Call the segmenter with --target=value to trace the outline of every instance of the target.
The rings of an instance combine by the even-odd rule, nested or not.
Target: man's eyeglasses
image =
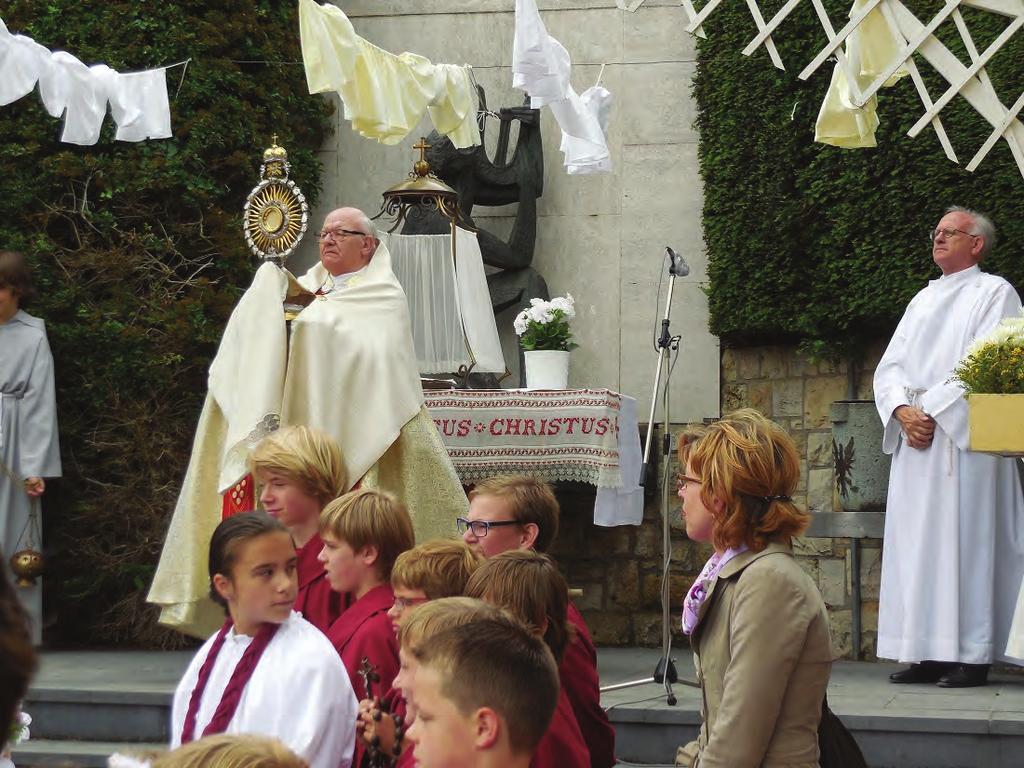
[[[463,517],[458,517],[456,520],[457,529],[460,534],[464,534],[467,530],[471,530],[473,534],[476,538],[485,538],[492,527],[498,527],[512,525],[519,525],[520,521],[512,520],[499,521],[469,520]]]
[[[701,484],[701,480],[700,480],[681,473],[676,475],[676,486],[677,492],[682,491],[686,486],[686,485],[691,483],[699,486]]]
[[[367,233],[345,229],[337,229],[333,230],[325,230],[316,233],[317,239],[322,242],[332,238],[333,240],[338,241],[343,240],[345,236],[353,236],[368,237]]]
[[[959,229],[947,227],[937,228],[929,233],[929,242],[934,242],[940,234],[947,240],[952,238],[955,234],[962,234],[971,237],[980,237],[980,235],[967,232]]]

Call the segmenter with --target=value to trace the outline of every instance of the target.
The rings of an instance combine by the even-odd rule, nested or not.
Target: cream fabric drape
[[[872,96],[861,108],[855,105],[846,72],[838,61],[835,66],[829,88],[820,109],[815,128],[815,141],[845,148],[876,147],[875,132],[879,124],[877,113],[877,96]],[[885,70],[904,44],[902,36],[891,26],[877,6],[847,38],[845,52],[853,69],[859,73],[856,84],[858,90],[864,90]],[[900,68],[884,85],[889,88],[909,72],[906,68]],[[850,12],[851,17],[857,14],[867,0],[855,0]]]
[[[351,22],[341,9],[331,4],[320,5],[312,0],[299,0],[300,37],[309,93],[337,91],[343,101],[345,117],[361,135],[389,145],[400,143],[416,126],[427,111],[438,133],[448,135],[456,149],[480,144],[475,95],[467,68],[448,64],[435,65],[422,56],[407,52],[396,55],[380,48],[356,34]]]
[[[475,233],[457,227],[456,232],[456,257],[454,265],[451,256],[451,238],[449,234],[426,235],[408,235],[394,234],[384,236],[392,255],[394,271],[408,298],[415,352],[420,373],[454,372],[470,362],[466,341],[476,360],[475,372],[504,373],[506,369],[485,274],[480,248]],[[465,324],[465,336],[460,314]]]

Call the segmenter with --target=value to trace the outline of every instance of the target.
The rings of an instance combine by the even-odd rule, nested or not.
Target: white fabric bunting
[[[610,94],[602,88],[603,94],[594,94],[589,103],[584,101],[571,85],[571,62],[569,54],[561,43],[549,35],[539,13],[535,0],[516,0],[513,57],[513,86],[526,92],[531,98],[531,107],[537,108],[549,106],[562,131],[561,149],[569,174],[585,174],[611,171],[611,162],[606,137],[597,115],[603,111],[606,120]]]
[[[88,67],[70,53],[61,51],[53,52],[23,35],[12,35],[0,18],[0,106],[9,104],[29,94],[37,84],[44,107],[51,116],[64,118],[61,142],[93,146],[98,140],[108,107],[118,127],[115,137],[119,141],[171,138],[170,114],[165,68],[129,73],[120,73],[103,64]]]

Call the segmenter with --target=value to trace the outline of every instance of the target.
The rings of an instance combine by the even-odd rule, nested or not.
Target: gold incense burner
[[[45,563],[43,554],[35,549],[28,548],[17,551],[10,559],[10,565],[14,574],[17,578],[16,585],[25,588],[35,586],[38,578],[45,572]]]

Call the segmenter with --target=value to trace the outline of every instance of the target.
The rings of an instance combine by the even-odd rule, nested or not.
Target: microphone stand
[[[671,369],[668,352],[677,351],[681,337],[672,335],[670,329],[671,310],[675,279],[689,275],[689,267],[673,249],[666,247],[666,254],[669,258],[669,284],[660,335],[656,343],[658,353],[640,481],[640,486],[646,486],[651,460],[657,401],[664,373],[664,383],[662,393],[662,499],[661,503],[663,562],[661,593],[662,621],[662,654],[651,677],[603,687],[600,692],[608,692],[653,682],[664,685],[667,705],[674,706],[678,702],[671,685],[680,681],[671,654],[671,630],[669,576],[671,560],[670,492],[671,484],[669,474],[671,458],[670,414],[669,401]],[[695,682],[683,681],[685,685],[700,687]]]

